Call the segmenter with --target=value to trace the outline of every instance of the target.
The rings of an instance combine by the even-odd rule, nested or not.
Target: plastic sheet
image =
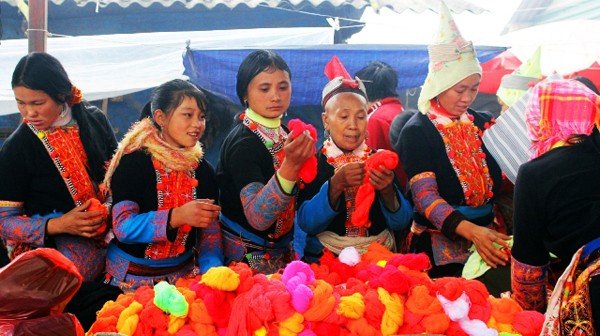
[[[0,335],[83,335],[83,329],[74,315],[62,312],[66,305],[80,287],[83,279],[73,263],[56,250],[48,248],[40,248],[20,255],[0,270]]]

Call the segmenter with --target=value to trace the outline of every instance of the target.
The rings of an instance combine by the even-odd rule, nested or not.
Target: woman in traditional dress
[[[106,282],[126,290],[130,290],[164,280],[174,284],[178,278],[194,276],[207,271],[210,267],[222,265],[223,261],[221,237],[218,220],[220,208],[216,203],[219,194],[213,167],[203,157],[203,150],[199,142],[206,127],[207,113],[206,98],[203,92],[190,82],[177,79],[165,83],[154,89],[150,102],[143,108],[141,120],[132,127],[120,143],[107,171],[105,182],[113,197],[113,228],[115,237],[108,247]]]
[[[364,253],[372,242],[378,242],[392,251],[396,248],[392,230],[400,230],[408,226],[413,209],[401,193],[401,187],[392,169],[382,166],[369,172],[369,183],[373,186],[375,195],[364,222],[359,224],[353,219],[357,205],[357,191],[363,183],[366,174],[365,161],[377,151],[366,145],[367,129],[367,93],[361,80],[349,78],[338,59],[335,56],[327,66],[325,72],[330,74],[331,80],[325,87],[322,94],[322,103],[324,110],[322,117],[326,138],[317,155],[317,177],[300,192],[300,207],[298,211],[297,225],[307,234],[303,257],[307,262],[317,262],[322,255],[325,248],[337,255],[346,247],[355,247],[359,253]]]
[[[596,276],[600,271],[600,135],[600,97],[577,80],[558,80],[539,84],[534,87],[526,109],[525,116],[534,153],[531,160],[520,167],[515,185],[514,242],[512,250],[512,287],[514,297],[524,309],[546,311],[548,289],[556,285],[546,313],[547,327],[552,327],[543,335],[591,335],[600,325],[600,277]],[[566,270],[556,284],[548,281],[551,268]],[[551,254],[556,257],[550,266]]]
[[[399,153],[409,179],[409,188],[414,206],[414,221],[412,227],[411,251],[424,252],[432,259],[433,268],[428,272],[432,278],[463,275],[463,268],[474,248],[486,264],[496,271],[483,274],[490,279],[482,279],[492,294],[497,295],[510,289],[510,271],[508,265],[508,255],[499,249],[508,246],[507,241],[510,237],[491,229],[494,220],[493,203],[494,196],[501,184],[501,170],[482,143],[480,134],[493,123],[491,114],[473,111],[469,107],[477,95],[482,71],[471,42],[464,41],[447,7],[442,2],[440,27],[437,40],[429,48],[429,71],[418,100],[419,113],[412,117],[401,130]]]
[[[290,68],[280,56],[271,50],[257,50],[248,55],[241,63],[238,71],[236,89],[241,103],[246,109],[224,141],[221,149],[217,175],[221,193],[220,202],[223,207],[221,217],[226,262],[245,262],[256,272],[270,274],[279,270],[295,257],[291,245],[293,237],[298,175],[302,166],[313,154],[315,141],[306,131],[293,139],[280,120],[289,107],[292,89]]]
[[[72,306],[66,309],[76,314],[84,326],[91,324],[95,318],[95,313],[106,300],[114,299],[118,293],[114,291],[103,297],[101,283],[92,284],[104,270],[106,247],[105,241],[107,214],[106,208],[101,205],[93,210],[89,205],[104,203],[104,195],[101,187],[106,165],[117,145],[111,125],[103,112],[83,100],[80,90],[72,84],[65,70],[57,59],[46,53],[32,53],[20,59],[14,71],[11,83],[19,111],[24,120],[5,142],[0,152],[0,205],[0,235],[7,244],[10,260],[26,251],[40,247],[51,247],[57,249],[74,263],[86,282],[72,301]],[[97,295],[97,301],[88,301],[87,307],[77,307],[78,299],[88,294]]]

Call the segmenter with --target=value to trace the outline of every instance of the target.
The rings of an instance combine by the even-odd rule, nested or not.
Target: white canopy
[[[309,28],[270,28],[191,32],[126,34],[48,38],[48,52],[59,59],[65,68],[72,82],[81,89],[86,100],[95,100],[114,97],[151,88],[171,79],[183,77],[183,68],[182,56],[187,45],[194,49],[265,48],[280,46],[295,46],[333,44],[334,36],[333,28],[313,27]],[[20,40],[4,40],[0,46],[0,115],[18,112],[10,83],[13,71],[20,58],[28,52],[28,40]]]
[[[535,26],[519,30],[494,38],[485,40],[480,43],[487,45],[498,45],[510,47],[510,51],[522,61],[526,61],[533,53],[537,46],[541,46],[541,66],[542,74],[548,76],[554,73],[564,75],[590,67],[596,61],[600,61],[600,21],[594,20],[564,20]]]

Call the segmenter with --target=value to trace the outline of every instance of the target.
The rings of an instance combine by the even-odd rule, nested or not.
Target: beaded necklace
[[[88,173],[88,169],[87,157],[79,136],[79,132],[76,122],[62,127],[57,127],[47,131],[41,131],[31,124],[25,118],[24,122],[42,143],[62,178],[76,206],[80,205],[91,198],[97,198],[97,185],[93,182]]]
[[[192,200],[196,199],[196,190],[198,185],[198,181],[195,177],[196,164],[193,170],[189,171],[177,171],[166,168],[164,164],[158,160],[154,159],[152,161],[156,176],[156,182],[158,206],[158,210],[167,210],[181,206]],[[191,229],[191,225],[184,225],[178,228],[176,239],[172,242],[169,241],[147,244],[145,252],[146,257],[152,259],[163,259],[177,256],[185,252],[186,244]]]
[[[285,155],[283,148],[285,141],[287,138],[287,134],[283,128],[270,128],[255,122],[249,118],[248,118],[244,112],[241,116],[244,125],[250,129],[263,143],[273,158],[273,163],[276,171],[279,169]]]
[[[448,114],[441,106],[432,105],[433,112],[427,113],[428,118],[436,128],[442,138],[446,152],[454,171],[457,176],[464,194],[466,205],[475,207],[483,205],[487,203],[493,195],[493,181],[490,174],[486,159],[486,155],[483,151],[481,138],[482,132],[478,127],[473,124],[474,116],[468,113],[464,113],[456,121],[444,116]]]
[[[276,129],[267,127],[253,121],[245,113],[241,115],[242,122],[249,129],[261,140],[271,155],[273,162],[274,168],[276,171],[281,167],[285,154],[283,147],[288,135],[282,127]],[[288,233],[293,226],[295,201],[291,201],[275,222],[274,232],[271,238],[278,238]]]
[[[324,142],[321,151],[327,159],[327,161],[334,169],[334,173],[338,171],[345,164],[353,162],[364,162],[371,155],[372,151],[364,142],[351,152],[344,152],[328,137]],[[356,227],[351,222],[352,215],[355,210],[355,200],[357,191],[359,186],[344,188],[344,195],[346,211],[346,217],[345,224],[346,236],[357,237],[363,237],[368,235],[368,228],[370,225],[363,227]]]

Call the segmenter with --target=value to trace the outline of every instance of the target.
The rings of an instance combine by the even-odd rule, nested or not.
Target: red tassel
[[[327,64],[324,70],[325,75],[330,79],[328,80],[332,80],[337,77],[342,76],[343,78],[352,80],[351,76],[350,75],[341,62],[338,57],[334,55],[330,61]]]
[[[315,178],[317,174],[317,168],[316,149],[313,145],[313,154],[308,160],[304,162],[298,174],[298,178],[304,183],[308,183],[312,182]],[[288,127],[292,133],[291,134],[292,138],[294,139],[307,130],[309,131],[311,137],[315,140],[317,139],[316,129],[313,125],[304,123],[302,120],[296,118],[289,121]]]

